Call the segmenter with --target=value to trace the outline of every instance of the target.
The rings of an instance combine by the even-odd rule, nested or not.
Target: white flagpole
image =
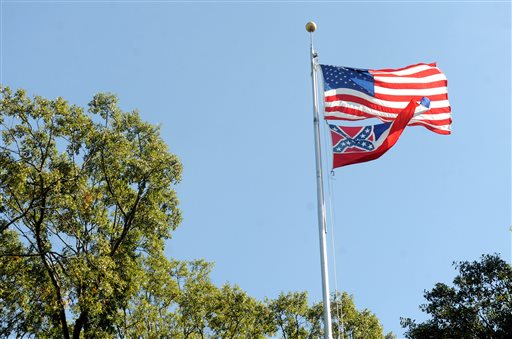
[[[324,310],[323,315],[324,321],[325,339],[332,339],[331,313],[330,310],[330,295],[328,281],[328,266],[327,257],[326,234],[325,208],[324,201],[323,182],[321,156],[320,134],[318,101],[317,80],[317,54],[314,50],[313,43],[313,33],[316,29],[316,25],[313,21],[306,24],[306,29],[310,34],[310,44],[311,70],[313,93],[313,112],[315,148],[316,166],[317,198],[317,202],[319,235],[322,281],[322,289]]]

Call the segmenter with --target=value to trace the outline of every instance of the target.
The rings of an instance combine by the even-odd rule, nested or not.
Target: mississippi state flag
[[[333,151],[333,168],[374,160],[380,157],[394,145],[413,116],[418,105],[416,102],[411,100],[405,109],[401,111],[393,122],[384,123],[375,125],[356,127],[329,125],[331,132]]]
[[[448,97],[446,76],[434,63],[428,64],[421,63],[398,69],[382,69],[376,70],[324,65],[320,65],[322,71],[324,83],[324,115],[326,120],[360,120],[370,118],[377,118],[385,122],[392,122],[411,100],[419,101],[423,97],[428,97],[431,102],[429,110],[412,118],[408,125],[420,125],[440,134],[451,134],[451,109]]]

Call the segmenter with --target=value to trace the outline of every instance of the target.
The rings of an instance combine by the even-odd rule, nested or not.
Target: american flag
[[[439,134],[451,134],[451,109],[448,101],[447,86],[447,79],[435,63],[427,64],[421,63],[398,69],[382,69],[378,70],[360,69],[336,66],[321,65],[324,82],[324,119],[345,120],[358,120],[370,118],[378,118],[383,121],[393,121],[396,117],[408,104],[412,100],[419,101],[424,97],[430,98],[430,109],[424,113],[414,116],[408,125],[421,125]]]

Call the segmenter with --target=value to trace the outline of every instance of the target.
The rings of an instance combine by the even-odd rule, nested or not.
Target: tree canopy
[[[309,307],[308,302],[307,293],[303,292],[291,292],[287,294],[282,294],[274,300],[269,301],[269,306],[274,324],[283,338],[318,338],[323,337],[324,333],[323,326],[323,306],[322,302],[316,303]],[[334,293],[331,299],[332,331],[334,336],[342,339],[357,338],[384,338],[383,329],[377,317],[367,309],[361,311],[357,310],[354,303],[353,296],[343,293],[342,294]],[[385,338],[391,338],[394,336],[390,332]]]
[[[465,261],[454,264],[460,273],[453,279],[453,286],[449,286],[443,283],[437,283],[433,289],[424,293],[427,303],[420,306],[420,309],[430,315],[431,319],[418,324],[414,319],[406,318],[401,320],[402,326],[407,329],[406,336],[412,338],[510,338],[512,334],[512,267],[497,255],[483,255],[479,261],[469,262]]]
[[[1,89],[0,114],[0,337],[122,338],[262,338],[275,335],[285,338],[315,338],[322,334],[322,311],[320,303],[310,306],[305,292],[282,294],[275,300],[258,301],[235,285],[214,286],[209,277],[212,265],[203,260],[186,262],[165,258],[164,243],[180,223],[181,218],[175,186],[181,179],[182,165],[161,138],[157,127],[142,121],[137,111],[125,112],[119,108],[117,98],[110,94],[96,94],[86,109],[70,104],[61,98],[50,100],[37,96],[30,99],[23,90],[13,91],[5,87]],[[337,310],[334,326],[348,337],[382,338],[382,328],[376,316],[367,310],[356,311],[352,297],[345,294],[333,298],[333,315]]]
[[[115,95],[97,94],[90,103],[87,114],[82,108],[70,105],[62,99],[48,100],[41,97],[30,99],[20,90],[14,93],[4,87],[0,104],[2,133],[0,156],[0,191],[2,205],[0,222],[2,270],[11,270],[9,275],[2,273],[2,327],[39,334],[41,330],[56,336],[78,337],[81,332],[109,335],[117,330],[119,311],[127,309],[153,270],[157,270],[164,260],[163,253],[164,241],[181,220],[177,197],[173,187],[181,178],[182,166],[177,157],[169,152],[156,127],[142,121],[137,112],[124,112],[119,109]],[[17,289],[18,298],[12,298],[12,289]]]

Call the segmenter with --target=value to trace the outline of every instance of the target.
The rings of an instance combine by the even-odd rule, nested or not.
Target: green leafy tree
[[[340,296],[338,296],[333,301],[331,313],[333,314],[334,325],[333,332],[342,334],[340,338],[358,338],[379,339],[383,338],[383,328],[375,314],[374,314],[367,309],[361,310],[357,310],[352,295],[344,293]],[[343,327],[339,326],[343,323]]]
[[[218,290],[217,296],[214,298],[213,311],[209,319],[209,323],[213,333],[212,338],[264,338],[264,335],[272,335],[275,331],[272,321],[270,310],[261,302],[249,296],[237,286],[232,286],[225,284],[222,288]]]
[[[286,294],[281,293],[277,299],[268,301],[268,306],[272,314],[274,324],[282,338],[315,338],[321,336],[320,321],[317,315],[316,309],[313,309],[308,306],[308,299],[307,292],[291,292]]]
[[[460,273],[453,279],[453,286],[449,286],[443,283],[437,283],[433,289],[424,293],[427,303],[420,306],[421,310],[429,314],[432,318],[422,323],[417,323],[409,318],[401,319],[402,327],[407,328],[406,337],[412,338],[512,338],[512,268],[497,255],[483,255],[479,261],[469,262],[465,261],[454,264]]]
[[[0,113],[1,138],[0,151],[0,193],[1,199],[0,222],[0,283],[1,334],[16,333],[20,335],[77,337],[81,335],[111,337],[119,324],[118,312],[128,308],[150,274],[166,261],[163,255],[164,242],[181,220],[177,197],[173,187],[181,178],[182,166],[177,157],[169,153],[156,127],[142,121],[137,112],[124,112],[119,109],[116,97],[100,93],[90,102],[88,112],[61,99],[49,100],[40,97],[28,98],[22,90],[12,93],[8,87],[1,90]]]
[[[249,296],[239,288],[226,285],[219,289],[211,283],[209,276],[212,265],[202,260],[197,260],[188,263],[170,260],[165,267],[161,267],[150,275],[130,307],[126,309],[120,318],[124,322],[119,326],[118,333],[119,337],[142,338],[263,338],[273,332],[272,324],[269,318],[269,313],[262,303]]]
[[[281,294],[277,299],[268,301],[268,304],[273,316],[273,320],[279,334],[284,338],[316,338],[323,337],[324,333],[323,324],[323,303],[318,303],[308,306],[307,292],[293,292],[286,294]],[[331,301],[332,331],[334,335],[340,338],[356,338],[379,339],[384,338],[383,329],[377,317],[372,313],[366,309],[361,311],[357,310],[352,297],[345,293],[341,294],[333,294]],[[388,336],[392,336],[391,332]]]

